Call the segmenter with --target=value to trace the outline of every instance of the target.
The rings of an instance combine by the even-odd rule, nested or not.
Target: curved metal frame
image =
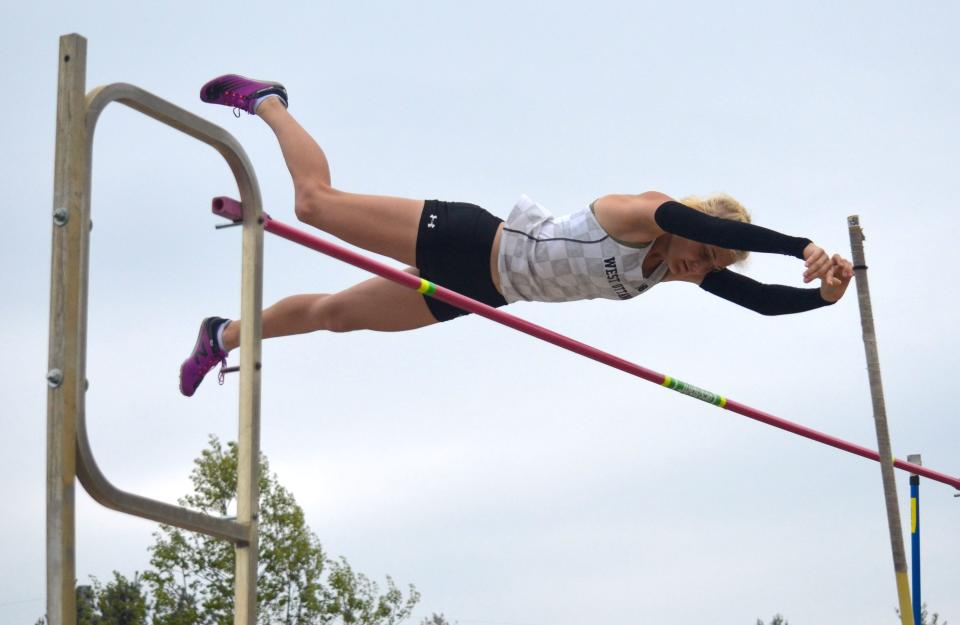
[[[256,223],[261,211],[261,199],[253,170],[248,158],[236,139],[225,130],[154,95],[130,84],[115,83],[94,89],[86,98],[86,140],[90,157],[88,166],[92,164],[93,141],[96,125],[104,109],[112,102],[119,102],[212,146],[222,154],[236,177],[241,194],[251,198],[253,207],[251,223]],[[85,409],[77,413],[77,474],[81,483],[94,499],[106,507],[138,516],[242,543],[249,542],[249,524],[199,513],[177,506],[126,492],[117,488],[103,475],[94,458],[87,435],[85,421]],[[260,228],[248,228],[256,234]]]
[[[48,402],[47,591],[47,612],[49,625],[75,624],[74,499],[73,491],[75,475],[94,499],[108,508],[233,541],[236,548],[235,625],[253,625],[256,621],[257,526],[259,456],[260,354],[260,313],[262,297],[263,228],[259,223],[262,210],[261,195],[251,163],[237,140],[224,129],[133,85],[117,83],[97,88],[84,97],[86,42],[80,35],[61,36],[57,142],[54,193],[53,257],[51,271],[50,362]],[[240,359],[237,520],[215,517],[124,491],[111,484],[94,459],[85,424],[87,287],[89,272],[89,234],[93,135],[100,116],[109,103],[117,101],[213,147],[224,157],[235,177],[245,208],[242,245],[241,340],[245,346]]]

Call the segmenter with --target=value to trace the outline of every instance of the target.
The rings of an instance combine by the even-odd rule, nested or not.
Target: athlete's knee
[[[316,226],[322,221],[326,212],[332,204],[335,197],[339,192],[331,186],[320,180],[311,180],[297,185],[295,192],[295,214],[300,221]]]
[[[357,323],[355,314],[352,306],[338,298],[332,296],[323,300],[320,306],[320,314],[324,329],[331,332],[342,333],[362,329]]]

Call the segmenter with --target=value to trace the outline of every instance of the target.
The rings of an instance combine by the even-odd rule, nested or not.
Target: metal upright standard
[[[877,346],[870,299],[866,265],[863,248],[864,237],[859,224],[859,216],[848,216],[848,225],[861,319],[862,332],[866,358],[880,458],[881,472],[888,523],[888,527],[893,557],[899,608],[903,625],[914,625],[902,532],[897,496],[893,456],[886,416]]]
[[[910,480],[911,503],[910,507],[911,519],[911,546],[912,590],[912,601],[915,625],[920,625],[922,621],[921,616],[922,606],[921,583],[920,521],[920,509],[919,494],[920,476],[912,473]],[[922,465],[922,458],[920,454],[912,454],[908,456],[908,461],[918,465]]]
[[[257,223],[261,210],[261,197],[253,170],[239,143],[223,129],[130,84],[112,84],[85,94],[86,40],[77,34],[60,37],[59,74],[54,186],[47,412],[47,615],[49,625],[76,625],[75,586],[76,579],[74,486],[76,477],[96,501],[120,511],[233,541],[236,549],[235,625],[256,624],[256,581],[258,542],[257,515],[259,462],[260,332],[262,265],[262,229]],[[85,427],[87,296],[90,216],[92,145],[95,126],[103,108],[115,100],[213,147],[223,156],[234,175],[247,212],[242,241],[241,340],[245,346],[240,363],[237,518],[233,520],[211,516],[119,490],[105,478],[94,458]]]

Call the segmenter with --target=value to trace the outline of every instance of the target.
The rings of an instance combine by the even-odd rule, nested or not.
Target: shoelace
[[[224,100],[233,106],[233,114],[238,119],[241,115],[241,111],[246,111],[246,108],[248,97],[236,92],[228,91],[224,91],[222,95]]]
[[[221,360],[221,367],[218,373],[218,380],[220,386],[224,385],[227,366],[227,360],[225,355]]]

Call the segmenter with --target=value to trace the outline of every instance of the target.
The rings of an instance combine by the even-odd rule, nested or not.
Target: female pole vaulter
[[[737,200],[725,195],[677,200],[661,192],[649,191],[635,195],[607,195],[568,215],[556,217],[525,195],[520,198],[505,222],[474,204],[348,193],[332,186],[328,162],[322,149],[288,111],[288,93],[281,84],[227,75],[210,80],[201,90],[202,101],[237,108],[262,119],[274,131],[293,180],[296,218],[349,243],[408,265],[406,271],[497,308],[518,301],[561,302],[597,298],[628,300],[665,281],[691,282],[707,292],[767,316],[810,311],[840,300],[854,274],[851,263],[839,255],[831,256],[807,238],[790,236],[750,223],[749,214]],[[269,338],[324,330],[338,332],[358,330],[407,331],[446,321],[468,313],[380,277],[375,277],[335,294],[298,294],[282,299],[262,312],[262,337]],[[180,369],[180,391],[191,397],[209,371],[239,345],[239,322],[210,316],[202,321],[196,345]],[[819,281],[818,289],[763,284],[726,268],[752,252],[792,255],[804,261],[803,282]]]

